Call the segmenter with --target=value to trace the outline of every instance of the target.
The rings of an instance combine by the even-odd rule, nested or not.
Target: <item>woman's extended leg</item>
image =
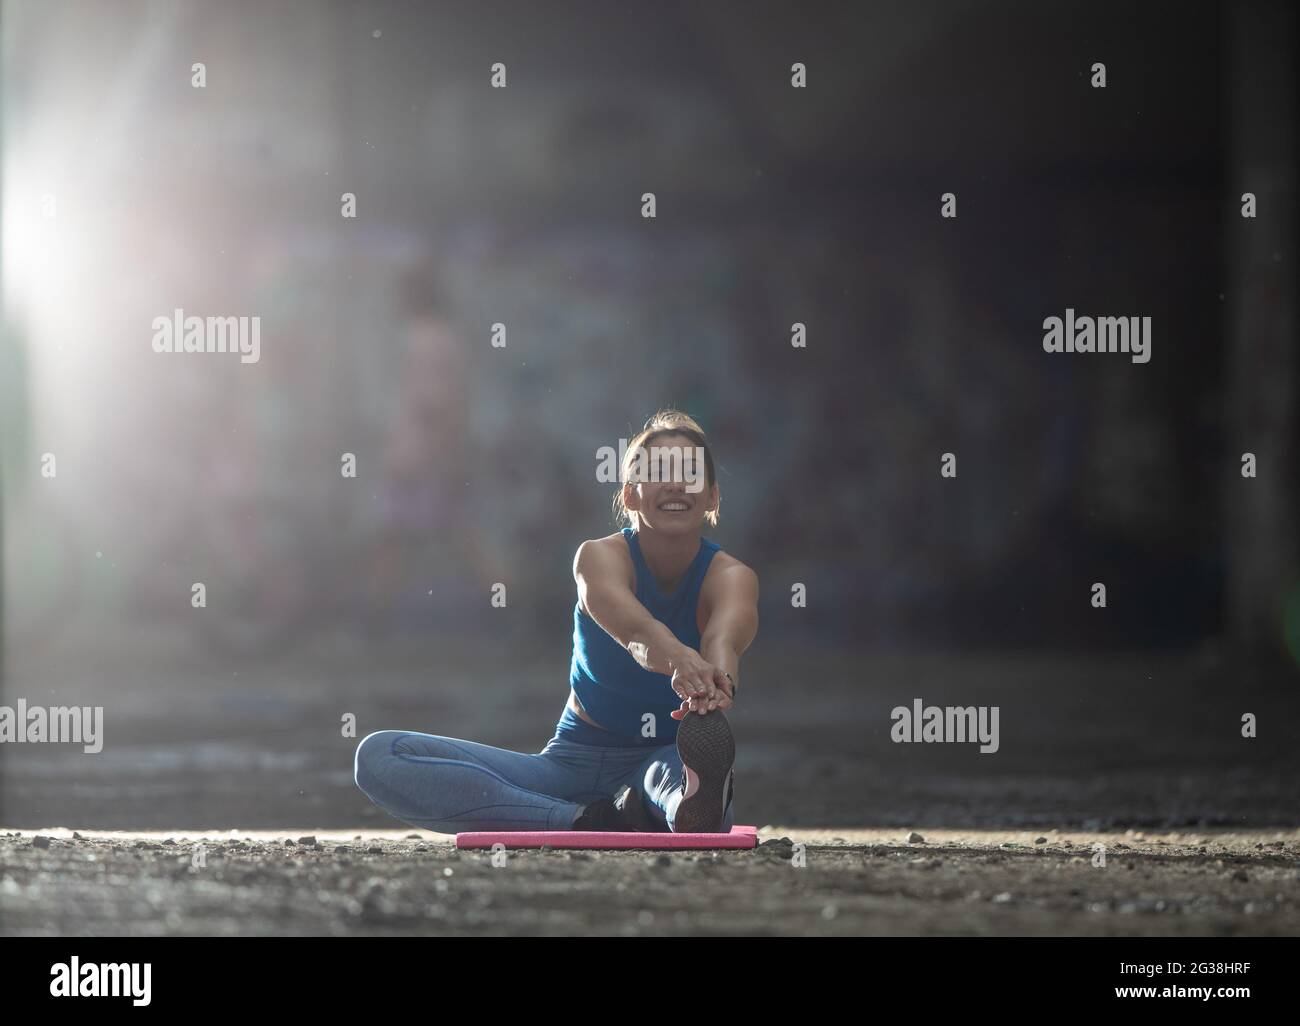
[[[629,772],[625,781],[643,796],[645,807],[656,821],[662,824],[664,830],[671,830],[678,804],[681,800],[684,775],[681,758],[675,743],[657,748],[634,769]],[[728,795],[725,816],[719,832],[729,833],[734,825],[734,815],[731,801]]]
[[[568,830],[585,803],[596,797],[602,762],[601,749],[552,741],[542,753],[526,754],[450,737],[406,731],[387,730],[370,734],[359,743],[355,759],[355,783],[378,805],[407,824],[443,833],[476,830]]]

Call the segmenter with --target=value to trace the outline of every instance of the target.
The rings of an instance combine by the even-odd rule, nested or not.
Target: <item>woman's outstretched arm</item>
[[[709,662],[730,675],[728,694],[733,697],[740,678],[739,667],[740,657],[756,636],[758,625],[758,580],[756,572],[738,561],[706,579],[701,598],[706,603],[707,619],[701,641],[701,655]]]

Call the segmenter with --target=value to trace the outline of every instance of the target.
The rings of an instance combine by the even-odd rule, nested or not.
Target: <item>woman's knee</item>
[[[393,730],[384,730],[371,733],[358,744],[354,761],[354,779],[358,787],[367,792],[371,789],[381,770],[382,763],[392,756],[394,743],[404,732]]]

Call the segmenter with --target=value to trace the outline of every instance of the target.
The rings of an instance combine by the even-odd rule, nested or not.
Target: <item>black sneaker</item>
[[[621,822],[625,824],[624,829],[631,832],[662,832],[665,828],[657,823],[646,809],[642,795],[630,785],[625,785],[614,797],[614,806]]]
[[[577,831],[619,831],[624,829],[619,822],[619,813],[610,797],[602,797],[586,805],[575,819],[570,829]]]
[[[611,798],[603,797],[586,805],[570,829],[609,832],[649,832],[662,831],[646,810],[640,794],[629,785],[625,785]]]
[[[681,721],[676,738],[677,749],[683,765],[682,797],[677,808],[673,828],[677,833],[705,833],[720,832],[732,794],[735,750],[734,738],[728,721],[720,711],[715,710],[706,714],[688,712]]]

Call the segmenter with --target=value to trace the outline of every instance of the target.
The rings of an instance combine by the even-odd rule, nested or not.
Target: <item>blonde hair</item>
[[[639,530],[639,517],[637,511],[628,509],[624,501],[624,489],[631,479],[638,462],[638,454],[642,449],[648,450],[652,442],[663,435],[678,434],[686,436],[703,451],[709,490],[717,483],[712,452],[702,428],[692,417],[681,411],[669,408],[659,411],[646,421],[642,430],[629,442],[620,470],[620,483],[612,501],[616,525],[625,522],[635,530]],[[716,508],[705,513],[705,519],[716,528],[719,516]]]

